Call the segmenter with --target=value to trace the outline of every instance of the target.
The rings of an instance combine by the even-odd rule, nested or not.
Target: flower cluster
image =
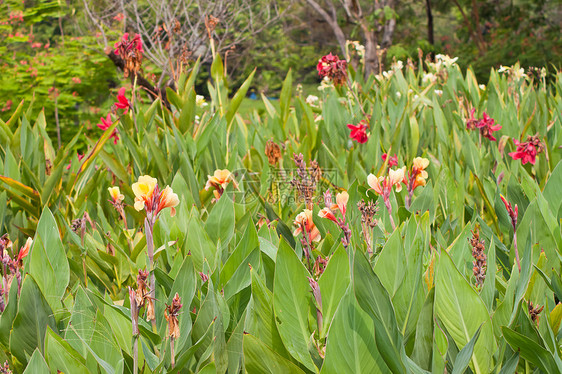
[[[4,289],[0,289],[0,313],[3,311],[7,302],[7,296],[11,288],[12,282],[14,278],[17,280],[18,294],[19,295],[21,288],[21,274],[23,267],[23,260],[29,253],[33,240],[29,237],[21,248],[16,256],[10,256],[8,249],[12,249],[12,243],[7,234],[4,234],[0,239],[0,262],[2,266],[3,281]]]
[[[167,207],[171,208],[171,216],[175,216],[175,208],[179,203],[178,197],[168,185],[162,190],[159,189],[156,179],[146,175],[139,177],[138,181],[132,185],[132,189],[135,195],[135,200],[134,207],[137,211],[146,210],[148,217],[155,219],[160,212]]]
[[[521,159],[522,164],[530,163],[534,165],[536,161],[536,156],[544,151],[544,145],[541,141],[537,134],[533,136],[528,136],[526,142],[520,142],[514,138],[513,141],[516,147],[516,151],[509,153],[509,157],[510,156],[515,160]]]
[[[212,186],[215,190],[213,191],[214,195],[217,200],[221,197],[229,183],[233,184],[234,188],[237,188],[237,184],[233,177],[232,173],[226,169],[221,169],[223,170],[217,169],[212,176],[208,174],[208,179],[204,190],[209,190]]]
[[[346,83],[347,77],[347,61],[339,59],[337,55],[334,55],[330,54],[323,56],[319,61],[317,65],[317,69],[319,74],[322,78],[327,77],[332,80],[335,85],[342,85]]]
[[[347,123],[347,127],[351,130],[350,137],[356,141],[361,144],[366,143],[368,139],[367,130],[369,127],[369,125],[366,120],[361,120],[358,125],[348,124]]]
[[[115,43],[114,48],[115,48],[114,53],[122,58],[124,62],[124,73],[125,77],[128,77],[130,73],[136,74],[141,68],[143,54],[142,41],[139,34],[137,34],[129,41],[129,34],[125,33],[122,38],[119,42]]]
[[[485,111],[482,119],[477,119],[474,117],[475,109],[474,107],[471,111],[470,117],[467,122],[466,126],[467,130],[473,130],[478,129],[481,135],[482,136],[492,141],[496,141],[496,139],[493,135],[493,132],[500,130],[502,126],[498,124],[495,124],[495,120],[489,116]]]
[[[483,285],[486,275],[487,264],[486,261],[487,258],[485,252],[484,241],[480,239],[480,233],[477,227],[472,233],[473,235],[471,239],[469,239],[472,249],[472,255],[474,259],[473,264],[473,274],[475,278],[476,282],[476,286],[479,287]]]

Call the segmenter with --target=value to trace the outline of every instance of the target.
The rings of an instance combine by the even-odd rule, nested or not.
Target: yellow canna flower
[[[113,187],[109,187],[108,190],[113,202],[116,203],[120,202],[124,200],[124,196],[125,195],[121,194],[119,187],[115,186]]]
[[[139,177],[138,181],[132,185],[132,189],[135,195],[135,201],[134,206],[137,211],[143,210],[145,208],[145,204],[148,205],[149,211],[152,207],[152,202],[154,191],[157,185],[157,180],[147,175]]]

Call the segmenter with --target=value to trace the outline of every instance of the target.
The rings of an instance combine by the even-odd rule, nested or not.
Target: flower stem
[[[139,331],[138,322],[139,310],[134,291],[129,287],[130,304],[132,327],[132,335],[133,341],[132,345],[133,359],[133,374],[138,374],[138,345]]]
[[[392,207],[389,198],[388,199],[385,195],[384,200],[384,202],[388,212],[392,228],[394,231],[396,228],[396,226],[393,219],[392,214]]]
[[[149,280],[150,296],[151,300],[155,300],[155,287],[154,264],[154,252],[153,231],[154,221],[151,215],[146,217],[144,222],[146,239],[147,245],[147,251],[149,259],[149,263],[150,275]],[[154,332],[157,331],[155,319],[152,319],[152,324]]]
[[[516,232],[514,229],[514,234],[513,241],[515,252],[516,261],[518,268],[519,272],[521,272],[521,267],[519,253],[518,254],[517,239]]]
[[[175,364],[175,343],[175,339],[171,337],[170,340],[171,358],[171,367],[174,368]]]

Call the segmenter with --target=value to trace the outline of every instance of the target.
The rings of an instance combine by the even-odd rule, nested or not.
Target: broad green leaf
[[[249,334],[245,334],[243,340],[245,369],[248,374],[261,374],[265,373],[274,374],[304,374],[304,371],[294,364],[270,349],[255,337]]]
[[[64,373],[91,374],[85,365],[85,359],[78,354],[69,344],[49,328],[47,331],[45,342],[45,356],[49,366]]]
[[[383,359],[392,372],[397,373],[406,373],[401,357],[402,344],[403,338],[399,331],[392,303],[388,294],[366,258],[360,253],[355,254],[353,273],[353,285],[356,299],[363,310],[370,316],[374,323],[375,329],[375,338],[378,349]]]
[[[513,330],[506,326],[502,326],[502,332],[507,342],[515,351],[519,351],[523,358],[537,366],[546,373],[553,374],[562,372],[562,368],[556,362],[552,354],[529,338]]]
[[[322,304],[323,326],[321,337],[325,337],[328,332],[329,327],[340,302],[346,291],[350,283],[350,278],[349,259],[343,245],[340,244],[330,258],[325,270],[318,281],[322,298]]]
[[[491,321],[487,309],[482,300],[466,280],[455,267],[448,253],[441,251],[435,282],[435,313],[442,322],[445,328],[454,340],[458,348],[462,349],[467,345],[478,329],[483,323],[481,334],[474,348],[470,367],[477,373],[489,373],[493,363],[492,358],[495,349],[495,345]]]
[[[368,314],[360,308],[353,294],[351,287],[341,301],[332,321],[327,339],[326,356],[321,372],[322,374],[335,373],[383,373],[389,370],[380,354],[375,341],[375,334],[374,325]]]
[[[479,336],[480,335],[481,327],[479,327],[475,334],[467,344],[463,348],[458,354],[455,360],[455,363],[452,374],[464,374],[469,365],[471,358],[473,354],[474,347]]]
[[[51,309],[42,294],[40,289],[32,276],[28,275],[24,279],[18,305],[18,311],[13,322],[12,331],[10,335],[10,351],[19,361],[23,363],[27,362],[27,356],[31,356],[36,348],[43,352],[45,344],[45,334],[47,327],[56,329],[56,323]]]
[[[28,262],[29,268],[29,273],[33,276],[51,308],[56,312],[62,307],[61,300],[69,283],[70,277],[70,271],[66,253],[59,235],[59,230],[56,222],[50,210],[45,208],[38,223],[37,230],[30,253]]]
[[[234,203],[230,196],[226,193],[217,201],[205,223],[205,229],[211,239],[216,243],[220,240],[222,245],[227,245],[230,241],[234,233],[235,222],[234,207]]]
[[[33,353],[27,365],[23,374],[50,374],[50,370],[41,353],[37,347]]]
[[[274,279],[273,303],[275,312],[277,327],[282,340],[287,350],[300,362],[313,372],[317,370],[309,352],[312,333],[308,326],[309,309],[311,304],[311,291],[307,277],[311,276],[286,241],[281,240],[277,256]]]

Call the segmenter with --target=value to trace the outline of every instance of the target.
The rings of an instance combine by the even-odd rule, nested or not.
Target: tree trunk
[[[364,35],[365,41],[365,54],[364,58],[365,60],[365,80],[372,74],[380,74],[380,64],[377,52],[377,45],[375,32],[362,25],[362,30]]]
[[[426,0],[427,25],[428,39],[428,40],[431,45],[434,45],[434,34],[433,19],[431,7],[431,0]]]
[[[346,39],[345,35],[343,31],[337,22],[336,10],[332,2],[328,1],[332,15],[331,15],[324,9],[314,0],[306,0],[309,5],[329,24],[337,40],[341,50],[344,59],[345,59],[346,49]]]

